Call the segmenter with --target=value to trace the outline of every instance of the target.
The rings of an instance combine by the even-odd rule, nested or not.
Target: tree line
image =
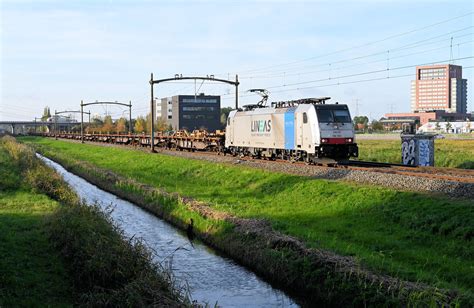
[[[129,129],[129,120],[123,117],[120,118],[114,121],[110,115],[103,117],[95,117],[91,119],[91,123],[85,129],[86,133],[128,133]],[[146,116],[139,116],[135,119],[132,119],[132,125],[133,129],[132,132],[137,133],[150,133],[151,121],[151,116],[149,112]],[[172,131],[173,127],[164,119],[159,116],[155,123],[155,131]],[[223,130],[225,127],[228,115],[232,109],[231,107],[226,107],[221,109],[220,120],[222,128]]]
[[[373,131],[384,131],[384,127],[382,123],[381,122],[374,119],[370,122],[368,117],[366,116],[355,116],[353,120],[355,130],[360,131],[368,132]]]
[[[93,117],[90,124],[85,128],[86,133],[128,133],[130,128],[129,124],[129,120],[123,117],[113,120],[110,115],[107,115],[103,117]],[[150,133],[151,123],[151,115],[147,114],[146,116],[139,116],[135,119],[132,119],[132,132],[137,133]],[[166,121],[162,119],[158,119],[155,123],[155,131],[169,131],[173,129]]]

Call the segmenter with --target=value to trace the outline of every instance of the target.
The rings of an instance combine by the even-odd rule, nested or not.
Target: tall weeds
[[[6,135],[5,137],[1,138],[0,144],[9,154],[12,158],[14,162],[18,167],[22,174],[23,180],[25,182],[31,187],[33,191],[45,194],[52,198],[64,203],[76,204],[80,201],[77,196],[62,179],[58,174],[53,171],[37,158],[34,151],[30,147],[16,142],[14,138]]]
[[[170,275],[164,273],[163,268],[153,262],[151,252],[138,240],[123,240],[124,236],[121,230],[113,225],[109,216],[101,211],[98,207],[80,204],[65,207],[50,218],[49,229],[54,246],[59,250],[69,266],[73,275],[73,286],[79,292],[80,302],[88,305],[112,307],[119,306],[156,306],[165,307],[186,306],[180,302],[187,302],[182,293],[173,290],[173,282]]]
[[[123,306],[130,307],[156,306],[163,307],[180,307],[191,306],[183,290],[176,289],[173,282],[172,275],[152,260],[152,254],[141,241],[136,239],[126,240],[122,231],[112,224],[111,217],[95,206],[88,206],[80,202],[79,198],[61,177],[37,158],[34,151],[27,146],[17,143],[14,138],[6,136],[0,139],[0,146],[6,150],[20,170],[25,185],[36,192],[46,194],[62,204],[56,212],[46,220],[46,229],[52,244],[61,254],[71,275],[75,292],[76,304],[83,306],[119,307]]]

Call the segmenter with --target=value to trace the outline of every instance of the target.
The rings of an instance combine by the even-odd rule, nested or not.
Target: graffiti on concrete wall
[[[415,165],[416,161],[416,143],[415,139],[411,138],[403,138],[402,141],[402,163],[406,165]]]
[[[434,166],[434,140],[432,136],[416,135],[406,135],[402,137],[402,163],[406,165],[427,166]]]
[[[434,153],[433,154],[434,148],[434,144],[435,143],[430,140],[424,139],[422,139],[418,141],[419,150],[419,158],[418,165],[421,166],[431,166],[433,165],[432,161],[433,159],[431,158]]]

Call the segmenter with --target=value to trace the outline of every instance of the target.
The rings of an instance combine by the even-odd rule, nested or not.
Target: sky
[[[46,105],[53,111],[79,110],[80,102],[109,101],[132,103],[132,117],[149,113],[150,97],[150,74],[154,73],[154,79],[170,78],[177,74],[185,76],[200,76],[213,75],[217,78],[234,80],[238,73],[240,105],[256,103],[260,98],[246,90],[253,88],[267,88],[270,92],[269,102],[310,97],[332,97],[331,101],[348,104],[353,115],[366,115],[375,120],[390,112],[410,112],[410,80],[414,78],[416,64],[451,63],[463,66],[463,78],[468,79],[468,110],[474,110],[472,91],[474,80],[474,5],[472,1],[197,1],[25,1],[0,0],[1,20],[0,37],[0,120],[31,120],[41,115]],[[206,82],[177,81],[155,85],[154,96],[160,98],[173,95],[203,93],[222,96],[221,108],[234,106],[235,90],[231,85]],[[128,114],[125,107],[96,105],[86,109],[100,116],[110,114],[114,119]]]

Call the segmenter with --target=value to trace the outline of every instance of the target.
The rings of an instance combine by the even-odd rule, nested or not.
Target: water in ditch
[[[210,248],[199,242],[195,241],[192,245],[184,233],[162,220],[133,204],[103,190],[66,170],[60,165],[42,156],[37,155],[44,161],[62,175],[65,181],[89,204],[98,203],[104,210],[112,205],[114,209],[111,214],[113,220],[125,233],[127,237],[141,238],[156,254],[155,260],[163,264],[171,264],[173,273],[180,284],[188,284],[192,298],[200,303],[208,303],[212,308],[216,303],[223,307],[298,307],[296,303],[281,291],[274,288],[262,280],[253,273],[229,259],[218,255]]]

